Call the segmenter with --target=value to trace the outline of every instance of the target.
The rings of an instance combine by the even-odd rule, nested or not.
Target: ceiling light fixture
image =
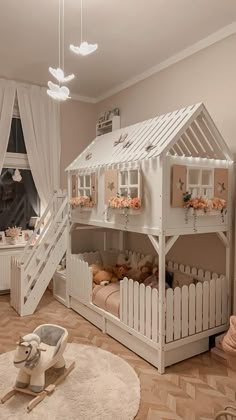
[[[98,47],[98,44],[90,44],[86,41],[83,41],[83,9],[82,0],[81,1],[81,27],[80,46],[74,46],[72,43],[70,46],[70,50],[76,54],[79,55],[86,56],[96,51]]]
[[[59,16],[58,31],[59,43],[58,47],[59,55],[59,67],[56,69],[49,67],[49,71],[55,78],[60,84],[55,84],[49,80],[48,85],[49,89],[47,90],[47,94],[54,99],[61,100],[66,100],[70,98],[70,93],[69,89],[65,86],[61,86],[61,83],[65,83],[70,81],[74,79],[74,74],[68,75],[70,76],[65,76],[64,71],[64,0],[59,0]],[[61,66],[61,54],[62,56],[62,69]],[[61,3],[62,5],[62,17],[61,14]],[[62,49],[61,46],[61,37],[62,39]],[[62,30],[60,29],[62,25]]]

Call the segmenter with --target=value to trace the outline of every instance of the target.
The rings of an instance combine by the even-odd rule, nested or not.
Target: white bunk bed
[[[71,202],[69,245],[67,255],[67,291],[71,307],[87,319],[157,367],[160,373],[164,373],[165,367],[209,349],[209,337],[227,329],[229,316],[231,312],[231,283],[230,262],[232,203],[232,191],[233,159],[231,153],[205,108],[201,103],[117,131],[97,138],[88,147],[68,168],[68,189]],[[135,232],[144,234],[149,238],[158,261],[159,271],[159,291],[125,278],[120,284],[120,311],[118,317],[93,304],[92,278],[91,263],[96,262],[96,253],[90,252],[76,254],[72,253],[71,234],[75,228],[78,232],[78,247],[80,240],[80,232],[87,232],[87,238],[92,238],[93,232],[103,232],[103,248],[88,245],[87,251],[98,251],[102,249],[109,256],[110,243],[108,237],[112,231],[116,237],[117,253],[126,248],[123,232]],[[166,256],[181,235],[187,235],[214,232],[224,245],[226,253],[226,265],[224,274],[211,273],[200,268],[169,262],[167,268],[171,271],[191,272],[198,281],[188,286],[165,289]],[[183,193],[191,192],[193,200],[204,196],[204,203],[222,202],[226,203],[223,209],[217,208],[204,209],[184,208]],[[121,197],[129,194],[139,200],[139,210],[114,208],[110,205],[116,193]],[[91,200],[89,206],[80,203],[86,194]]]

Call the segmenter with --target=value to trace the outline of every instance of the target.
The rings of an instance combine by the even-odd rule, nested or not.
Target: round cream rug
[[[75,359],[76,363],[75,368],[60,385],[58,385],[55,391],[52,395],[47,397],[29,413],[27,413],[26,407],[31,398],[20,393],[14,396],[4,404],[0,406],[0,419],[9,420],[90,420],[133,420],[138,411],[140,400],[140,383],[136,373],[131,366],[119,357],[96,347],[71,343],[67,345],[64,355],[68,364]],[[16,377],[17,369],[12,364],[14,352],[9,352],[0,355],[0,396],[6,393],[14,383]]]

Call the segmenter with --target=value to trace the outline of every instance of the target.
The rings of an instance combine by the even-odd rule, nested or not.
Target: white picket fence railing
[[[226,279],[223,276],[216,279],[213,279],[188,286],[178,287],[174,289],[170,288],[166,290],[165,307],[165,335],[167,343],[196,334],[227,323],[228,315],[228,303]],[[123,323],[138,332],[155,342],[158,342],[159,328],[159,294],[157,289],[152,289],[132,280],[125,279],[121,282],[120,303],[120,318]]]
[[[199,281],[193,285],[166,289],[165,297],[165,342],[169,343],[222,325],[226,325],[228,321],[228,313],[229,309],[227,280],[224,276],[181,264],[167,262],[168,271],[173,272],[176,270],[191,274]],[[157,343],[159,338],[159,293],[157,289],[152,289],[130,279],[124,279],[120,284],[120,321],[127,326],[151,340]],[[68,257],[67,266],[69,281],[69,295],[81,301],[86,304],[92,303],[92,273],[89,265],[99,261],[99,251],[80,254],[73,254]],[[106,257],[109,258],[109,252]]]

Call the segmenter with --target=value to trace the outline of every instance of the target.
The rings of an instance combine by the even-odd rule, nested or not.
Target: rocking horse
[[[19,370],[16,380],[15,387],[9,392],[1,398],[1,403],[3,403],[13,396],[16,392],[20,392],[32,395],[35,397],[27,406],[28,411],[32,410],[36,405],[55,390],[55,386],[63,380],[71,371],[75,365],[74,361],[66,370],[63,354],[66,347],[68,337],[68,333],[66,329],[60,326],[51,324],[43,324],[35,329],[32,333],[25,336],[18,341],[13,363]],[[45,372],[52,367],[58,371],[59,375],[56,381],[45,388]]]

